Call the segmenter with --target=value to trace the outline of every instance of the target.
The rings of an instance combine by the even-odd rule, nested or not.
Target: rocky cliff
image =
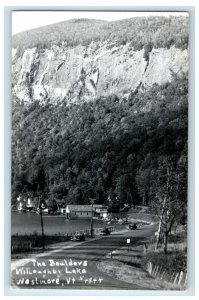
[[[13,48],[12,55],[12,85],[13,93],[17,98],[28,102],[34,100],[45,101],[48,99],[52,102],[62,101],[64,100],[70,103],[89,101],[102,96],[107,96],[112,94],[116,94],[121,97],[128,97],[129,93],[139,89],[144,91],[151,87],[154,83],[161,84],[171,80],[172,73],[176,74],[188,71],[188,49],[183,50],[174,46],[167,48],[152,49],[146,59],[144,48],[135,52],[130,42],[120,46],[115,42],[104,41],[102,42],[91,42],[88,46],[77,45],[73,47],[69,46],[64,42],[60,45],[52,45],[46,49],[40,49],[36,47],[26,49],[20,56],[17,48]]]

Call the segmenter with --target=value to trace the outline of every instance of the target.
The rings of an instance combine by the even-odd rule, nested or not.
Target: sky
[[[68,12],[60,11],[13,11],[12,14],[12,35],[17,33],[35,28],[41,27],[47,25],[56,23],[71,19],[78,18],[88,18],[112,21],[139,16],[149,16],[160,15],[164,16],[175,15],[181,15],[184,13],[175,13],[167,12],[169,13],[161,12],[162,13],[154,12],[106,12],[77,12],[72,12],[66,11]]]

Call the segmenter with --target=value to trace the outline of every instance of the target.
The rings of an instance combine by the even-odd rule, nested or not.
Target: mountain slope
[[[97,203],[122,206],[126,203],[134,205],[138,203],[155,205],[157,199],[163,199],[165,194],[178,204],[174,210],[179,217],[186,216],[187,190],[187,148],[188,112],[188,18],[136,18],[117,22],[99,22],[84,20],[76,20],[41,29],[40,36],[37,30],[24,33],[13,37],[12,92],[13,96],[12,127],[12,203],[16,203],[16,199],[19,194],[25,200],[28,196],[35,199],[41,196],[50,205],[55,200],[59,206],[66,203],[89,204],[90,198],[95,198]],[[168,194],[168,172],[172,192]],[[52,34],[48,37],[48,30]]]

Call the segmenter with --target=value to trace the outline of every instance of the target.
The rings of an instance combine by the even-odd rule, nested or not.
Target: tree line
[[[136,52],[144,48],[148,49],[153,48],[168,48],[174,46],[183,50],[188,48],[189,32],[189,20],[188,16],[171,16],[167,17],[161,16],[154,16],[152,17],[138,17],[126,19],[118,21],[110,22],[100,20],[86,19],[75,19],[27,31],[14,35],[12,39],[12,48],[19,48],[17,53],[18,57],[22,55],[25,49],[36,47],[40,50],[49,49],[53,45],[58,45],[64,47],[73,47],[80,45],[87,47],[91,42],[95,42],[97,44],[107,41],[109,44],[114,43],[114,45],[124,45],[128,42]]]

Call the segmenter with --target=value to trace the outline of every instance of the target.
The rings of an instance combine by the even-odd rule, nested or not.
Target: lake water
[[[44,230],[45,234],[65,234],[81,230],[90,229],[91,225],[91,219],[67,220],[65,216],[57,216],[43,215]],[[34,213],[30,212],[24,213],[16,212],[12,212],[11,217],[12,215],[11,222],[11,234],[17,234],[21,235],[26,234],[32,234],[36,232],[41,235],[41,219],[39,214]],[[93,219],[93,228],[102,228],[106,226],[108,222],[101,220]]]

